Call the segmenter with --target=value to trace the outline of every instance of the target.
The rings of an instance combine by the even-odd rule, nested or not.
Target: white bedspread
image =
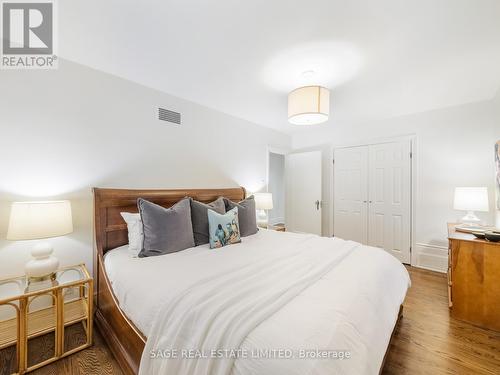
[[[256,235],[244,238],[243,243],[216,250],[203,246],[164,256],[142,259],[131,259],[123,248],[109,252],[105,260],[105,266],[122,309],[148,338],[147,346],[141,364],[142,374],[226,374],[377,374],[379,370],[399,309],[409,285],[409,278],[405,269],[395,258],[381,250],[335,239],[262,230]],[[151,357],[151,351],[178,349],[178,356],[182,349],[218,349],[240,348],[240,358],[215,359],[211,358],[172,360]],[[295,357],[302,350],[311,350],[311,354],[337,350],[350,352],[350,359],[288,358],[290,351]],[[262,354],[267,350],[281,350],[287,358],[271,358]]]

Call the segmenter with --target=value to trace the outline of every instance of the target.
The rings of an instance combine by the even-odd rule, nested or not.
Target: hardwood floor
[[[476,327],[470,324],[450,318],[448,310],[447,283],[447,275],[408,267],[413,282],[404,304],[404,315],[398,327],[394,337],[383,374],[468,374],[500,374],[500,333]]]
[[[111,375],[122,374],[118,365],[98,331],[94,332],[94,345],[91,347],[29,373],[35,375]],[[32,344],[28,343],[28,363],[37,363],[44,359],[49,358],[54,352],[54,341],[53,334],[48,334],[33,340]],[[0,350],[0,375],[6,375],[15,371],[15,350],[9,349]],[[85,341],[85,334],[80,328],[75,325],[70,327],[65,335],[65,341],[74,348]]]
[[[408,267],[412,280],[412,285],[404,305],[404,315],[396,331],[383,373],[387,375],[416,374],[462,374],[466,375],[477,374],[500,374],[500,333],[475,327],[469,324],[450,318],[448,313],[446,275],[414,268]],[[96,331],[94,346],[33,372],[34,375],[64,374],[78,375],[123,374],[100,335]],[[0,355],[0,369],[4,369],[9,356]],[[46,344],[41,344],[42,348],[47,348]]]

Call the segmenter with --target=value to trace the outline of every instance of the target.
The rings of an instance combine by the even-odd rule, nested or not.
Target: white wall
[[[374,142],[386,138],[414,134],[417,138],[417,148],[415,153],[417,174],[416,195],[416,229],[413,253],[413,263],[418,266],[445,271],[447,261],[447,238],[446,223],[460,218],[463,214],[452,209],[453,191],[456,186],[487,186],[490,192],[491,212],[478,215],[488,223],[494,223],[494,143],[500,139],[500,99],[497,94],[497,99],[491,101],[471,104],[368,123],[350,124],[336,123],[334,118],[327,124],[312,131],[294,134],[291,147],[295,150],[321,148],[329,167],[324,167],[324,198],[331,202],[331,147]],[[331,234],[333,206],[323,211],[324,234]]]
[[[273,193],[273,209],[268,211],[269,221],[270,224],[284,223],[285,217],[285,155],[269,152],[268,192]]]
[[[119,78],[68,61],[60,61],[59,71],[0,71],[0,206],[0,278],[22,273],[24,264],[29,258],[30,242],[5,242],[10,202],[14,200],[72,199],[75,232],[69,236],[52,240],[56,255],[63,265],[84,262],[90,267],[92,262],[92,200],[91,187],[154,188],[202,188],[244,186],[250,191],[260,191],[266,184],[267,146],[289,148],[291,139],[283,134]],[[156,120],[158,106],[182,112],[182,126],[173,125]]]

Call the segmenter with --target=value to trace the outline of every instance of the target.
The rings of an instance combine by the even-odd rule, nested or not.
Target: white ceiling
[[[331,89],[331,120],[318,126],[335,126],[335,122],[378,119],[493,98],[500,85],[500,1],[496,0],[271,0],[236,1],[232,0],[172,0],[166,1],[138,0],[74,0],[59,2],[59,52],[62,57],[116,75],[251,121],[289,133],[304,129],[287,123],[287,91],[310,82],[325,85]],[[300,74],[308,69],[316,72],[312,78],[305,78]]]

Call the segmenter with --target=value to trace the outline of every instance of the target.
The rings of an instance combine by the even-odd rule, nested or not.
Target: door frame
[[[331,166],[330,183],[330,201],[332,202],[332,206],[330,210],[330,236],[333,236],[334,232],[334,185],[335,173],[334,164],[335,150],[339,149],[373,145],[387,143],[406,141],[410,142],[410,226],[410,265],[415,265],[416,263],[416,222],[416,206],[417,184],[417,176],[418,156],[417,147],[418,143],[416,133],[407,135],[392,137],[387,137],[339,145],[332,145],[331,150],[330,160],[332,160]]]
[[[266,175],[265,188],[265,192],[269,192],[269,176],[270,170],[269,166],[270,162],[270,153],[272,153],[282,155],[285,157],[290,153],[290,150],[282,147],[278,147],[269,145],[266,148]],[[284,171],[285,177],[284,185],[285,203],[286,201],[286,167]],[[283,220],[286,225],[285,217],[283,217]],[[285,213],[286,211],[286,206],[285,208]]]
[[[278,154],[285,156],[289,154],[291,152],[289,149],[281,147],[277,147],[269,145],[266,148],[266,177],[265,186],[266,192],[268,192],[269,184],[269,164],[270,158],[269,154],[271,153]]]

